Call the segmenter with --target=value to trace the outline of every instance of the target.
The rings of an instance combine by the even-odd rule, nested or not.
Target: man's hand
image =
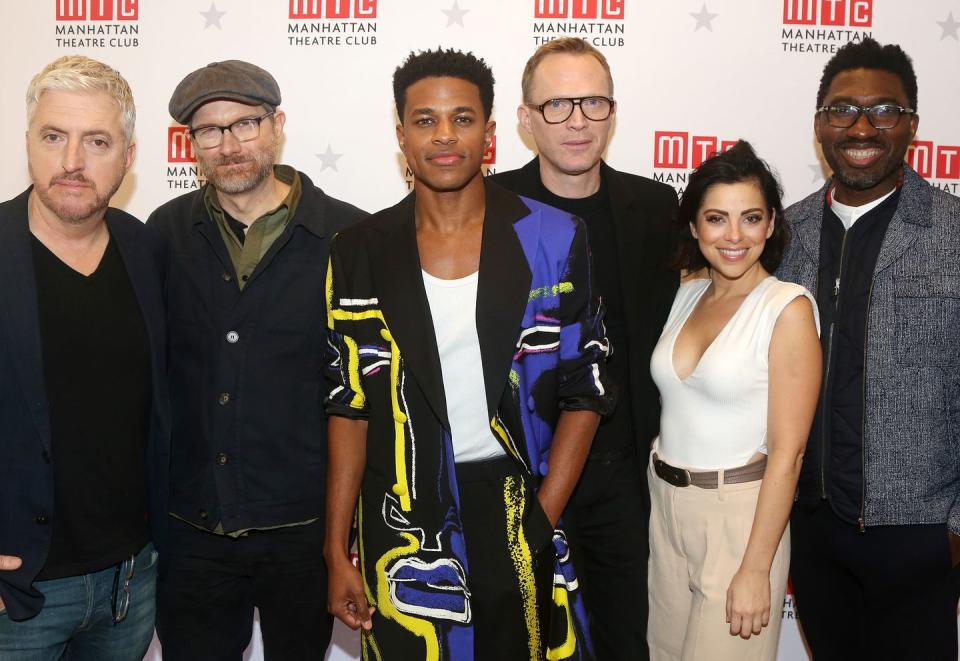
[[[960,563],[960,535],[948,533],[950,547],[952,567],[957,567]]]
[[[368,606],[364,591],[363,581],[359,571],[349,560],[343,560],[330,567],[328,581],[328,611],[354,631],[361,627],[367,631],[372,630],[372,622],[371,617],[376,608]]]
[[[21,558],[14,556],[0,555],[0,571],[12,571],[17,569],[21,566],[22,562]],[[5,606],[2,599],[0,599],[0,609],[3,609]]]

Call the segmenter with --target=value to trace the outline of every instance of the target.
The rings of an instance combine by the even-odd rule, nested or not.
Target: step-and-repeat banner
[[[4,102],[0,107],[0,199],[10,199],[28,185],[23,133],[26,125],[23,96],[31,76],[61,54],[83,53],[111,64],[130,81],[137,102],[137,161],[113,203],[144,219],[157,205],[200,185],[194,154],[182,127],[171,121],[166,110],[171,92],[185,74],[214,60],[247,59],[271,71],[280,83],[287,120],[281,160],[303,170],[328,193],[371,211],[393,204],[411,188],[412,178],[395,143],[391,75],[410,50],[441,46],[469,50],[485,58],[495,73],[498,134],[483,166],[491,172],[518,167],[533,156],[532,144],[516,120],[523,64],[539,43],[561,36],[579,36],[602,50],[611,63],[619,109],[607,160],[614,167],[669,183],[681,193],[689,174],[706,156],[741,137],[748,140],[780,173],[789,203],[820,187],[828,173],[812,132],[816,91],[824,62],[844,44],[871,36],[882,42],[898,42],[913,57],[919,80],[920,132],[908,155],[909,162],[934,185],[960,196],[960,0],[503,0],[3,0],[2,16],[7,31],[0,47]],[[781,660],[806,659],[790,594],[782,608]],[[327,658],[341,660],[357,657],[357,636],[339,627]],[[252,660],[263,658],[258,634],[247,653]]]

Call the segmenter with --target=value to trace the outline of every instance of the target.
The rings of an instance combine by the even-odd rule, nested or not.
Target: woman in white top
[[[651,370],[662,396],[661,432],[653,447],[648,476],[651,494],[648,643],[653,660],[722,660],[775,659],[789,562],[789,537],[785,533],[822,375],[815,300],[805,288],[772,277],[788,240],[777,179],[744,141],[705,162],[691,176],[680,206],[681,242],[677,266],[687,272],[651,361]]]

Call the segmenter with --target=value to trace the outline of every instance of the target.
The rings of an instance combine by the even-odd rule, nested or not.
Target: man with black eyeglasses
[[[785,212],[794,238],[777,273],[781,279],[799,283],[817,293],[825,364],[821,399],[806,450],[791,527],[793,585],[805,635],[815,659],[957,660],[957,567],[960,551],[960,344],[957,340],[960,316],[960,200],[927,184],[903,159],[918,127],[916,76],[910,59],[901,48],[867,39],[841,48],[823,69],[813,127],[833,175],[822,188]]]
[[[266,658],[296,660],[321,657],[329,641],[332,622],[326,611],[327,575],[322,556],[324,523],[326,428],[323,406],[326,390],[320,370],[326,341],[325,286],[329,242],[336,233],[366,214],[325,194],[304,174],[277,161],[285,119],[279,87],[272,74],[250,63],[232,60],[213,63],[186,76],[174,91],[168,107],[173,119],[187,126],[206,186],[161,205],[147,221],[169,240],[171,261],[167,288],[172,415],[169,552],[161,560],[157,627],[165,659],[239,660],[251,637],[254,607],[259,609]]]
[[[593,258],[596,285],[606,308],[605,325],[614,350],[608,362],[609,374],[618,391],[618,405],[613,415],[602,420],[579,484],[563,513],[599,659],[648,659],[646,636],[649,496],[644,471],[652,440],[659,431],[659,396],[650,376],[649,359],[666,319],[678,285],[678,274],[666,266],[674,246],[671,222],[676,212],[677,198],[670,186],[613,169],[602,160],[616,115],[612,78],[606,58],[588,43],[578,38],[560,38],[542,45],[527,62],[522,79],[523,103],[518,109],[519,122],[535,141],[539,155],[521,169],[495,174],[493,180],[511,190],[576,215],[586,222]]]

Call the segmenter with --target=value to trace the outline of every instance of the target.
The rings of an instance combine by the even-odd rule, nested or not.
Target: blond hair
[[[601,65],[606,74],[611,97],[613,93],[613,79],[608,61],[602,53],[584,40],[574,37],[563,37],[543,43],[529,59],[526,63],[522,77],[522,93],[524,102],[530,103],[534,101],[530,96],[531,89],[536,68],[547,57],[554,54],[587,55],[594,57]]]
[[[82,55],[68,55],[59,58],[50,63],[31,80],[26,93],[26,103],[28,124],[32,121],[39,99],[45,91],[91,92],[102,92],[111,97],[120,108],[123,132],[127,144],[132,140],[135,125],[136,113],[132,92],[127,82],[116,70],[105,64]]]

